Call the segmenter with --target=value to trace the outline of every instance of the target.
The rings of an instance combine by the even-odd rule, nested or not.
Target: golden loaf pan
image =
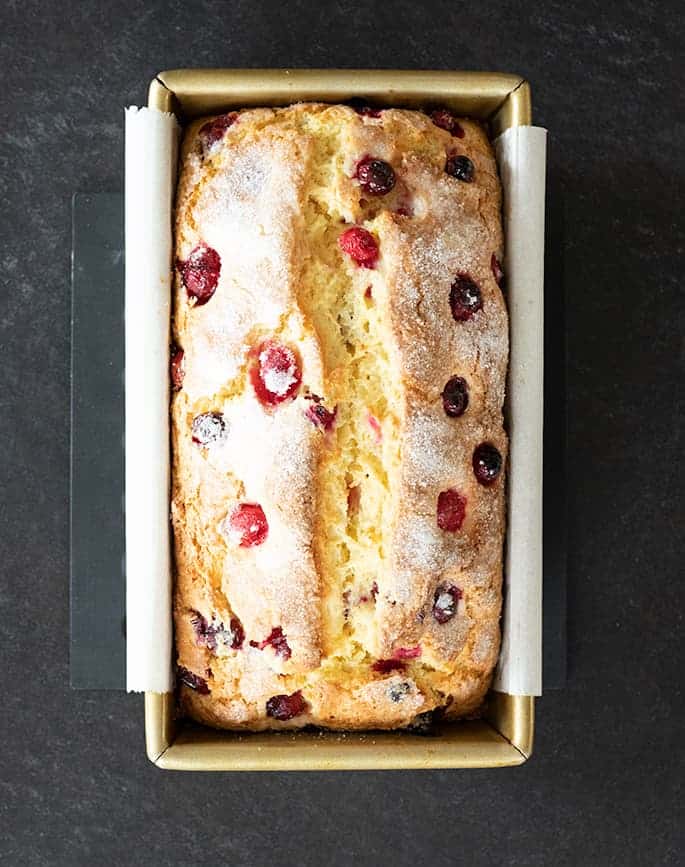
[[[161,768],[180,770],[326,770],[500,767],[521,765],[532,752],[534,717],[534,696],[491,690],[483,719],[443,724],[429,737],[401,731],[358,733],[312,732],[243,734],[217,731],[175,717],[174,692],[145,693],[145,731],[148,758]],[[531,100],[529,84],[519,76],[499,73],[347,70],[196,70],[163,71],[150,84],[147,108],[173,113],[181,125],[195,117],[241,107],[283,105],[298,101],[340,102],[359,96],[371,103],[417,108],[444,106],[456,113],[488,121],[493,139],[510,128],[531,126]],[[535,440],[541,456],[542,399],[541,394],[542,356],[539,352],[531,397],[540,429]],[[541,522],[541,473],[531,492],[532,527]],[[534,556],[541,560],[541,533],[525,541]],[[517,422],[514,401],[505,408],[510,432]],[[534,584],[531,604],[539,611],[541,592]],[[542,323],[542,296],[540,290],[538,320]],[[513,641],[506,653],[516,655],[517,649]],[[539,643],[539,629],[531,641]],[[508,617],[506,592],[504,618]]]

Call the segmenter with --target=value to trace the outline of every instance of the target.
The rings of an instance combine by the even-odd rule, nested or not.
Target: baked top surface
[[[343,106],[298,105],[283,109],[259,109],[192,124],[184,136],[176,213],[175,345],[172,423],[174,463],[172,501],[176,561],[175,618],[182,709],[200,721],[221,727],[274,728],[314,724],[336,728],[397,727],[439,707],[455,718],[476,711],[488,687],[499,647],[504,474],[491,456],[507,457],[502,415],[508,347],[506,310],[497,281],[502,249],[499,182],[493,153],[482,127],[468,120],[438,124],[423,113],[388,108],[375,117]]]

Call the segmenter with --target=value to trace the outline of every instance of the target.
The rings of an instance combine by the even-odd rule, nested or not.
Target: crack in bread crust
[[[178,664],[206,680],[208,694],[181,685],[179,695],[184,713],[220,728],[291,728],[311,724],[334,728],[390,728],[408,725],[417,715],[441,707],[453,718],[474,714],[487,691],[499,649],[504,473],[491,488],[477,484],[470,464],[474,447],[483,440],[494,444],[506,460],[502,410],[508,348],[506,308],[491,269],[491,255],[502,258],[499,181],[492,149],[480,125],[463,120],[464,138],[456,139],[419,112],[388,109],[378,119],[359,115],[347,106],[303,105],[246,111],[203,156],[199,120],[187,128],[182,151],[176,214],[176,259],[183,262],[200,242],[218,251],[222,265],[216,293],[205,306],[191,306],[178,272],[175,285],[174,339],[184,352],[185,378],[172,403],[173,473],[172,508],[176,561],[175,617]],[[302,383],[294,399],[266,411],[249,383],[250,351],[268,337],[295,348],[302,364]],[[237,501],[259,502],[269,521],[269,537],[256,548],[234,548],[220,528]],[[450,286],[458,273],[468,273],[481,289],[483,309],[467,323],[455,323],[450,311]],[[356,162],[369,154],[394,166],[395,186],[386,196],[366,196],[355,177]],[[339,248],[338,236],[352,225],[364,226],[377,240],[380,256],[374,269],[361,268]],[[435,514],[439,492],[456,487],[468,502],[464,524],[456,534],[439,530]],[[199,611],[208,623],[225,625],[238,618],[246,635],[241,649],[199,640],[193,621]],[[227,428],[222,442],[204,448],[191,441],[190,428],[195,415],[221,411]],[[469,382],[469,410],[458,420],[445,415],[440,396],[446,381],[457,374]],[[300,690],[307,711],[286,722],[266,716],[267,699]],[[455,616],[440,624],[430,612],[440,585],[458,586],[461,594]],[[475,167],[474,183],[463,183],[444,173],[445,159],[456,150],[469,156]],[[318,402],[336,417],[326,432],[306,414]],[[275,627],[285,635],[290,655],[279,654],[266,640]]]

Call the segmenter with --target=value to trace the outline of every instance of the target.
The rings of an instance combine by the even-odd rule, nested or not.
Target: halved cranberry
[[[416,646],[408,648],[399,648],[394,651],[393,658],[396,659],[412,659],[420,657],[422,652],[421,644]]]
[[[211,623],[198,611],[194,611],[191,620],[195,633],[196,644],[201,647],[206,647],[212,652],[216,650],[219,643],[236,650],[242,647],[244,640],[244,632],[241,622],[235,617],[231,617],[228,629],[224,624],[213,619]]]
[[[473,471],[479,483],[485,486],[490,486],[495,482],[501,471],[503,462],[502,457],[498,449],[491,443],[486,442],[478,445],[474,451],[472,461]]]
[[[210,690],[206,680],[200,676],[190,671],[186,668],[182,666],[178,666],[177,672],[179,681],[186,686],[204,695],[208,695]]]
[[[207,619],[199,611],[194,611],[191,621],[195,634],[195,643],[201,647],[206,647],[212,651],[216,649],[216,630],[214,626],[208,623]]]
[[[195,306],[202,306],[208,302],[214,294],[218,284],[221,268],[221,262],[219,254],[213,249],[201,242],[191,252],[187,260],[177,262],[188,297],[195,300]]]
[[[392,190],[395,184],[395,173],[391,165],[385,161],[366,155],[357,165],[355,175],[364,191],[369,195],[378,196],[387,194]]]
[[[283,632],[282,628],[280,627],[274,627],[269,635],[264,641],[260,642],[250,641],[250,646],[263,650],[269,646],[274,650],[275,654],[287,660],[291,657],[292,653],[291,649],[288,644],[287,639]]]
[[[495,280],[498,286],[501,288],[504,275],[501,265],[494,252],[491,257],[491,269]]]
[[[301,383],[301,368],[299,358],[295,350],[288,346],[272,340],[266,340],[252,353],[256,358],[256,363],[250,368],[250,378],[257,397],[264,406],[272,407],[294,397]]]
[[[305,416],[314,424],[326,432],[332,430],[336,418],[337,410],[337,406],[331,411],[326,408],[322,402],[313,402],[305,411]]]
[[[463,138],[465,134],[464,130],[454,116],[448,110],[434,110],[430,116],[435,125],[449,132],[454,136],[459,138]]]
[[[437,508],[437,523],[439,528],[445,531],[452,532],[458,531],[461,527],[465,518],[467,501],[465,497],[459,493],[456,489],[449,489],[440,493],[438,497]]]
[[[307,704],[302,695],[302,691],[298,691],[290,695],[284,694],[272,696],[266,703],[266,715],[280,721],[287,721],[306,712],[307,708]]]
[[[237,505],[224,522],[224,526],[232,542],[240,547],[250,547],[260,545],[266,540],[268,533],[268,523],[261,505],[254,503],[243,503]]]
[[[385,674],[394,671],[402,671],[406,670],[406,664],[400,660],[396,659],[380,659],[373,663],[371,667],[373,671]]]
[[[198,134],[200,138],[205,152],[214,144],[218,141],[222,139],[227,129],[238,119],[238,112],[230,112],[220,116],[206,123],[201,127]]]
[[[172,344],[170,352],[170,373],[173,390],[180,390],[183,384],[185,373],[183,364],[184,354],[184,350]]]
[[[362,227],[354,226],[341,234],[338,239],[338,243],[343,252],[350,256],[356,263],[362,267],[372,269],[374,268],[379,256],[379,251],[378,244],[374,236],[368,231]]]
[[[448,381],[444,387],[442,394],[443,407],[446,414],[451,417],[458,417],[464,414],[468,406],[469,395],[468,390],[468,384],[464,378],[457,376],[453,376]]]
[[[459,600],[464,596],[462,590],[454,585],[441,584],[437,588],[435,593],[432,611],[433,616],[438,623],[443,624],[449,621],[457,613]]]
[[[459,273],[452,284],[450,292],[450,304],[453,317],[456,321],[464,322],[470,319],[474,314],[482,309],[483,303],[480,288],[467,274]]]
[[[475,168],[471,160],[466,155],[452,155],[447,158],[445,166],[445,172],[458,180],[469,183],[473,181]]]
[[[224,440],[228,432],[228,428],[223,416],[220,412],[207,412],[194,417],[192,424],[192,439],[194,443],[206,447]]]

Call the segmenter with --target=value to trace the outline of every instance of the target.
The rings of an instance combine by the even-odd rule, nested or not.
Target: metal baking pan
[[[145,693],[145,733],[148,758],[161,768],[179,770],[326,770],[500,767],[521,765],[532,753],[534,721],[534,696],[511,696],[491,690],[482,719],[441,724],[429,737],[403,731],[357,733],[314,731],[254,734],[216,731],[176,717],[174,693]],[[444,105],[456,113],[487,121],[493,138],[509,127],[531,124],[530,85],[518,75],[473,72],[338,70],[175,70],[160,73],[149,85],[148,107],[175,113],[181,125],[194,117],[250,106],[277,106],[299,101],[342,102],[358,96],[372,104],[422,108]]]

